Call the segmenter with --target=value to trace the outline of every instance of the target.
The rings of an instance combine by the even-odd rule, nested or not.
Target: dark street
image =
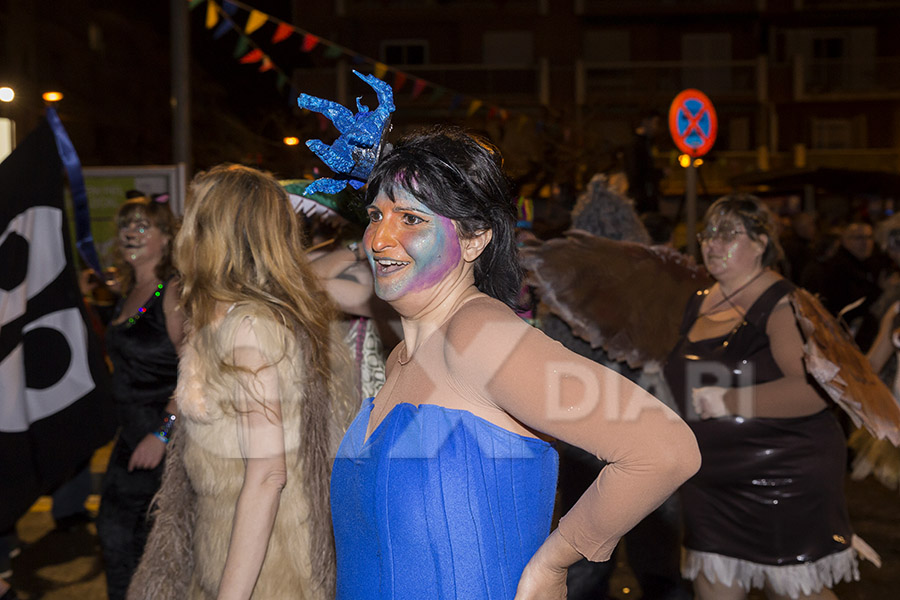
[[[106,589],[96,530],[93,524],[67,531],[55,531],[49,509],[49,498],[42,498],[18,524],[18,533],[23,544],[21,554],[13,560],[14,574],[11,581],[22,600],[102,600],[106,598]],[[852,522],[857,532],[880,553],[884,564],[880,570],[869,563],[860,564],[861,581],[837,586],[835,590],[841,600],[885,600],[897,597],[900,580],[900,497],[872,479],[859,482],[847,481],[847,492]],[[620,600],[635,596],[634,581],[624,561],[624,552],[618,552],[620,562],[613,580],[613,590]],[[92,467],[97,483],[105,465],[108,448],[103,448],[95,457]],[[87,504],[92,513],[96,513],[98,497],[93,494]],[[753,593],[751,600],[763,599],[763,594]]]

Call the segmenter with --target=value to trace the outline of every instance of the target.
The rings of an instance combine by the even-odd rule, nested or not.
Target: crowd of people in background
[[[809,212],[781,213],[758,198],[737,194],[713,202],[701,224],[699,262],[713,280],[688,303],[678,343],[661,373],[626,366],[591,345],[542,305],[540,294],[521,282],[515,247],[535,240],[530,221],[518,221],[497,148],[458,129],[444,128],[408,136],[377,166],[365,197],[370,222],[327,231],[292,211],[287,195],[271,175],[246,167],[218,166],[194,179],[183,227],[167,207],[144,195],[126,201],[118,214],[118,304],[102,318],[121,425],[105,475],[97,525],[111,598],[399,598],[404,597],[607,598],[616,541],[624,535],[628,561],[646,600],[745,598],[750,588],[763,588],[770,598],[834,598],[833,584],[858,577],[857,554],[841,488],[847,469],[846,442],[856,428],[806,376],[800,334],[787,299],[798,286],[816,294],[880,371],[899,341],[891,337],[900,294],[900,216],[850,214],[828,223]],[[682,250],[682,225],[660,200],[661,171],[654,166],[651,145],[661,116],[649,113],[638,126],[625,159],[628,198],[611,189],[609,176],[595,178],[572,208],[569,226],[596,236]],[[620,423],[588,411],[578,420],[546,419],[545,376],[561,363],[573,364],[629,402],[654,405],[638,422]],[[751,361],[750,380],[692,388],[685,380],[691,361],[717,361],[737,373]],[[746,385],[758,391],[749,414],[742,413],[732,392]],[[555,400],[581,411],[567,387]],[[515,469],[501,474],[496,461],[514,459]],[[412,467],[410,453],[427,460]],[[774,449],[763,457],[751,449]]]

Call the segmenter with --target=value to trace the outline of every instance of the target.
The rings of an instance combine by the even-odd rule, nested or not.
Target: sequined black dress
[[[119,433],[104,477],[100,511],[97,518],[97,526],[106,565],[109,600],[124,597],[128,584],[141,556],[149,529],[145,515],[151,499],[159,488],[164,460],[156,469],[128,471],[128,463],[137,444],[146,436],[159,428],[176,384],[178,357],[167,331],[163,304],[164,288],[160,288],[142,307],[143,311],[118,324],[109,324],[106,333],[106,347],[113,365],[112,386],[119,425]]]
[[[677,404],[696,436],[703,460],[701,470],[680,489],[685,512],[687,558],[683,574],[693,580],[702,571],[708,578],[742,583],[743,587],[758,587],[765,578],[792,581],[808,576],[816,587],[852,577],[857,578],[855,553],[850,549],[852,532],[843,494],[846,460],[845,437],[831,409],[799,418],[750,418],[732,417],[698,420],[690,407],[690,388],[711,385],[738,387],[769,382],[784,376],[773,358],[765,325],[774,306],[794,288],[786,279],[773,284],[749,309],[742,324],[726,336],[692,342],[686,337],[698,316],[703,294],[693,297],[686,308],[679,341],[665,365],[665,374]]]

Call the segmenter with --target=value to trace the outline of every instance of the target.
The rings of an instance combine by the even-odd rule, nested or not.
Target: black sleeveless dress
[[[112,389],[119,425],[119,432],[103,481],[100,510],[97,519],[97,527],[106,565],[109,600],[124,598],[128,584],[141,556],[150,525],[145,518],[150,501],[160,486],[164,460],[154,469],[128,471],[128,463],[135,448],[145,436],[158,430],[176,385],[178,357],[167,331],[163,303],[164,285],[147,301],[139,312],[121,323],[108,325],[105,338],[108,354],[113,364]],[[116,318],[120,316],[121,306],[116,311]]]
[[[772,381],[784,376],[772,355],[765,324],[778,301],[795,288],[785,279],[773,284],[750,308],[740,326],[725,336],[692,342],[686,337],[698,316],[704,292],[698,292],[687,305],[679,341],[663,370],[677,404],[697,438],[702,457],[701,470],[680,489],[685,512],[685,546],[696,553],[710,553],[767,566],[809,565],[814,572],[813,562],[849,550],[852,534],[843,491],[846,462],[845,438],[831,409],[800,418],[745,418],[733,416],[699,421],[691,405],[691,389],[700,386],[743,387]],[[843,579],[857,572],[853,551],[832,557],[834,579]],[[707,566],[695,560],[694,572],[684,574],[692,579]],[[774,571],[755,567],[757,574],[771,575]]]

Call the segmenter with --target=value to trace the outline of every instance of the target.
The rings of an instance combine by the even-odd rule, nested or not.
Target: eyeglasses
[[[707,226],[706,228],[697,234],[697,239],[700,243],[709,242],[716,239],[724,243],[729,243],[735,240],[740,235],[746,233],[746,230],[736,229],[721,229],[715,226]]]

